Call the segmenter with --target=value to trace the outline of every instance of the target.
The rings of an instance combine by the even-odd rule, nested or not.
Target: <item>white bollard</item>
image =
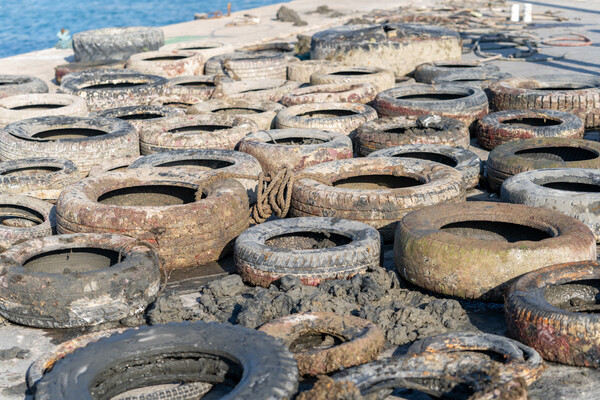
[[[513,22],[519,22],[520,16],[520,5],[518,4],[513,4],[511,7],[511,14],[510,21]]]
[[[532,21],[532,4],[530,3],[525,3],[524,5],[524,9],[523,22],[526,23],[531,23]]]

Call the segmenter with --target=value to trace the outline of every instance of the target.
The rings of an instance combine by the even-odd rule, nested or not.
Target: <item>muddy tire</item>
[[[201,322],[162,325],[130,330],[93,343],[66,356],[37,384],[36,398],[45,399],[63,398],[74,399],[110,398],[120,393],[145,385],[150,386],[178,381],[189,382],[200,381],[223,384],[235,388],[222,398],[246,400],[254,399],[279,400],[292,398],[298,387],[298,369],[292,354],[277,340],[261,332],[239,326]],[[118,372],[111,369],[111,365],[129,365],[135,360],[136,368],[125,368]],[[161,359],[160,374],[154,365],[157,358]],[[104,381],[98,382],[98,376],[107,377]],[[191,355],[189,349],[195,349]],[[176,355],[172,359],[168,354]]]
[[[505,315],[509,335],[535,349],[547,360],[564,364],[591,367],[599,367],[600,326],[593,312],[597,309],[597,301],[595,297],[598,292],[597,281],[600,277],[600,267],[596,261],[586,261],[553,265],[534,271],[520,278],[508,289],[505,304]]]
[[[499,67],[489,63],[483,63],[475,61],[466,61],[460,60],[458,61],[442,61],[426,63],[419,65],[415,70],[413,74],[417,82],[432,84],[442,81],[451,81],[469,79],[499,72]]]
[[[389,117],[379,118],[364,124],[357,129],[355,140],[356,152],[362,156],[366,156],[375,151],[403,145],[420,144],[434,144],[468,148],[470,141],[470,136],[468,128],[463,122],[450,118],[428,115],[415,120],[401,117]]]
[[[433,114],[456,119],[465,123],[468,127],[473,128],[476,121],[488,114],[489,109],[487,97],[481,89],[453,84],[445,84],[433,85],[418,84],[411,86],[401,86],[379,93],[375,101],[374,106],[380,116],[417,116]]]
[[[202,190],[202,199],[195,199],[200,184],[192,182],[203,181],[198,176],[171,170],[149,171],[141,169],[130,169],[122,172],[113,172],[85,179],[71,186],[62,192],[57,203],[57,230],[61,233],[92,232],[118,233],[144,240],[156,247],[164,270],[197,266],[216,260],[230,252],[234,239],[249,226],[248,200],[245,188],[235,180],[226,179],[209,182]],[[206,172],[207,178],[215,173]]]
[[[59,91],[65,93],[79,96],[85,99],[89,111],[98,111],[118,107],[137,105],[149,105],[164,93],[167,82],[166,78],[154,75],[147,75],[125,70],[103,70],[82,71],[70,74],[63,78]]]
[[[377,114],[375,110],[367,105],[351,103],[314,103],[310,104],[302,104],[285,108],[278,113],[275,119],[277,129],[293,128],[316,129],[337,132],[347,135],[352,135],[358,127],[367,122],[377,118]]]
[[[77,96],[65,94],[47,93],[43,94],[28,94],[8,97],[0,100],[0,128],[4,127],[10,123],[30,118],[49,116],[70,116],[81,117],[86,116],[88,112],[85,101]]]
[[[39,199],[22,195],[2,194],[0,197],[0,251],[4,251],[19,243],[35,238],[51,236],[55,230],[56,221],[55,212],[53,205]]]
[[[379,92],[395,87],[395,77],[393,72],[388,69],[373,67],[358,67],[340,66],[338,67],[327,67],[312,74],[310,80],[311,85],[329,84],[338,83],[351,83],[355,84],[362,83],[369,83],[375,86]]]
[[[490,152],[487,162],[488,183],[493,191],[499,192],[503,181],[511,176],[526,171],[551,168],[600,168],[600,143],[580,139],[556,138],[528,139],[506,143],[497,147]]]
[[[225,83],[218,89],[214,92],[212,98],[237,99],[249,101],[261,101],[278,102],[287,94],[293,90],[297,89],[302,83],[278,79],[247,79],[247,80],[236,82]]]
[[[92,166],[110,157],[119,157],[139,154],[139,137],[134,127],[126,122],[109,118],[89,118],[54,116],[28,119],[12,123],[5,128],[0,134],[0,159],[7,161],[18,159],[36,157],[55,157],[59,155],[72,161],[77,167],[82,176],[86,176]]]
[[[379,264],[381,247],[379,234],[375,229],[363,223],[335,218],[295,218],[271,221],[256,225],[242,233],[235,242],[234,258],[237,269],[243,280],[252,285],[265,287],[287,275],[299,278],[303,284],[315,286],[326,280],[335,279],[348,279],[358,274],[365,274],[368,269],[377,268]]]
[[[287,106],[310,103],[358,103],[365,104],[374,100],[378,91],[375,86],[369,83],[358,84],[346,83],[335,83],[331,84],[325,84],[298,88],[289,92],[281,98],[281,103]]]
[[[410,158],[433,161],[452,167],[463,175],[464,182],[467,189],[477,186],[479,182],[481,170],[481,159],[474,153],[464,149],[442,145],[424,144],[409,144],[380,150],[369,154],[368,157],[387,157]]]
[[[386,241],[392,241],[396,224],[403,216],[411,211],[430,205],[448,202],[463,202],[465,198],[465,189],[462,175],[451,167],[428,161],[409,159],[381,158],[354,158],[356,159],[341,160],[315,165],[302,171],[303,176],[315,175],[315,179],[303,178],[295,182],[292,193],[292,200],[290,212],[292,216],[319,216],[336,217],[364,222],[378,229]],[[321,182],[332,182],[328,186]]]
[[[23,75],[0,75],[0,99],[3,98],[17,95],[37,93],[48,93],[48,87],[46,83],[40,79],[35,77]]]
[[[257,125],[251,120],[247,118],[224,115],[204,115],[188,115],[180,117],[175,117],[149,126],[140,133],[140,148],[143,155],[174,150],[205,149],[221,149],[234,150],[240,141],[247,135],[258,130]]]
[[[592,230],[598,242],[600,239],[600,213],[599,209],[600,201],[600,171],[593,169],[566,168],[568,169],[549,169],[529,171],[518,174],[504,181],[501,190],[501,198],[503,202],[521,204],[559,211],[565,214],[577,219],[587,225]]]
[[[187,115],[209,114],[213,114],[217,115],[222,114],[247,118],[253,120],[257,125],[259,129],[267,130],[272,128],[274,120],[278,112],[284,108],[284,106],[275,102],[259,101],[253,101],[234,99],[228,100],[209,100],[195,105],[189,108]]]
[[[174,43],[163,46],[158,50],[163,51],[193,51],[201,54],[205,60],[218,55],[233,52],[233,47],[231,44],[212,41],[200,40],[198,41],[189,41]]]
[[[278,79],[285,80],[287,76],[287,58],[283,54],[271,52],[267,53],[235,52],[212,57],[207,60],[205,66],[205,75],[225,75],[235,80],[256,79]]]
[[[461,204],[440,205],[419,210],[408,215],[398,223],[394,246],[394,256],[396,268],[401,275],[411,283],[436,293],[464,298],[492,301],[502,301],[503,292],[512,279],[543,266],[569,261],[592,260],[596,259],[596,241],[591,231],[582,223],[559,212],[521,205],[484,202],[469,202]]]
[[[79,180],[81,176],[75,164],[71,161],[66,159],[50,158],[38,158],[17,159],[10,161],[0,163],[0,192],[7,194],[15,194],[31,196],[54,203],[57,199],[61,191],[67,186]]]
[[[480,146],[486,149],[491,150],[501,144],[511,141],[522,139],[553,137],[561,137],[582,139],[585,131],[583,121],[578,117],[569,113],[551,110],[507,110],[488,114],[478,121],[476,131],[477,139]]]
[[[65,328],[96,325],[104,322],[115,321],[140,313],[154,300],[160,285],[159,261],[155,251],[132,238],[118,235],[94,234],[77,234],[31,239],[4,252],[0,257],[0,269],[3,276],[11,282],[3,288],[0,298],[0,314],[11,321],[28,326],[47,328]]]
[[[352,142],[348,137],[339,133],[305,129],[277,129],[273,130],[255,132],[245,137],[239,144],[239,150],[255,157],[260,163],[265,173],[277,172],[285,168],[290,168],[295,172],[316,164],[341,159],[352,158]]]
[[[298,62],[288,64],[287,79],[304,83],[310,83],[310,78],[312,74],[323,69],[327,67],[334,67],[339,65],[329,61],[323,60],[305,60]]]
[[[291,350],[298,363],[299,374],[313,376],[327,374],[342,369],[366,363],[375,360],[385,345],[384,335],[379,327],[367,320],[349,315],[340,316],[333,313],[300,313],[276,319],[262,326],[259,330],[280,340]],[[341,343],[325,349],[320,348],[314,349],[308,348],[303,350],[301,345],[296,348],[295,342],[305,336],[322,334],[341,338]]]
[[[157,101],[161,103],[183,103],[196,104],[210,99],[216,91],[219,92],[223,84],[234,82],[229,77],[220,76],[198,75],[200,76],[185,76],[169,79],[164,95]]]
[[[156,75],[168,78],[172,78],[180,76],[203,75],[205,59],[201,54],[195,52],[183,51],[151,51],[132,55],[128,60],[126,64],[126,69],[137,71],[144,74]]]
[[[73,35],[73,48],[75,60],[79,62],[86,61],[125,60],[134,54],[144,52],[157,50],[164,45],[164,35],[162,29],[151,27],[125,27],[121,28],[107,28],[80,32]]]
[[[54,68],[55,72],[55,78],[56,82],[60,85],[64,76],[71,73],[84,71],[106,69],[114,69],[121,70],[125,68],[126,60],[117,61],[113,61],[99,60],[101,61],[81,62],[74,62],[66,64],[59,65]]]

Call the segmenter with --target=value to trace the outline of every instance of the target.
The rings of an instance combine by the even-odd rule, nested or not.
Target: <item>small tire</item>
[[[30,239],[51,236],[55,232],[56,226],[56,220],[55,209],[53,205],[39,199],[28,196],[7,194],[0,194],[0,219],[2,222],[0,225],[0,251],[5,251],[13,246]]]
[[[48,85],[40,79],[32,76],[22,75],[0,75],[0,99],[12,96],[25,94],[40,93],[48,93]]]
[[[426,63],[419,65],[414,72],[415,81],[429,84],[438,83],[441,81],[450,81],[471,79],[499,72],[499,67],[490,63],[483,63],[475,61],[468,61],[461,60],[457,61],[442,61]]]
[[[302,60],[302,61],[288,64],[287,79],[294,81],[305,83],[310,83],[310,78],[312,74],[323,69],[330,67],[335,67],[340,65],[326,60]]]
[[[310,78],[310,84],[315,85],[339,83],[350,83],[354,84],[369,83],[375,86],[379,92],[395,87],[395,78],[394,74],[391,70],[377,67],[360,67],[341,66],[337,67],[327,67],[312,74]]]
[[[286,56],[280,53],[270,52],[265,53],[261,52],[257,53],[245,52],[236,52],[215,56],[207,60],[205,66],[205,75],[225,75],[235,80],[258,79],[278,79],[285,80],[287,77],[287,60]]]
[[[358,84],[348,83],[335,83],[331,84],[322,84],[294,89],[281,98],[281,103],[286,106],[290,106],[309,103],[356,103],[367,104],[374,100],[378,91],[375,86],[369,83]]]
[[[128,60],[125,67],[130,70],[134,70],[144,74],[156,75],[168,78],[172,78],[180,76],[203,75],[205,60],[201,54],[194,52],[180,50],[178,51],[153,51],[140,53],[132,55]]]
[[[47,93],[43,94],[28,94],[8,97],[0,100],[0,129],[11,123],[30,118],[50,116],[65,116],[82,117],[86,116],[88,112],[85,101],[81,98],[77,96],[66,94]]]
[[[201,54],[205,60],[218,55],[233,52],[233,45],[226,43],[213,41],[199,40],[197,41],[188,41],[173,43],[163,46],[158,50],[163,51],[192,51]]]
[[[106,28],[81,32],[77,33],[73,35],[73,48],[75,61],[81,62],[94,61],[124,60],[137,53],[157,50],[164,45],[164,35],[162,29],[151,27],[124,27],[120,28]]]
[[[191,107],[187,113],[188,115],[211,114],[215,115],[224,114],[246,118],[250,119],[256,123],[259,129],[266,130],[271,129],[274,123],[274,119],[279,111],[285,108],[283,105],[273,102],[263,101],[253,101],[237,99],[216,100],[216,99],[199,103]]]
[[[193,105],[210,99],[216,91],[219,92],[223,84],[234,82],[230,78],[222,76],[196,75],[198,76],[183,76],[170,79],[167,84],[164,95],[157,101],[160,103],[184,103]]]

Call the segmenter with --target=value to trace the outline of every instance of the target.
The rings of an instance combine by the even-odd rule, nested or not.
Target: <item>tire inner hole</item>
[[[540,241],[554,236],[538,229],[524,225],[495,221],[486,221],[476,220],[474,221],[464,221],[448,224],[441,227],[440,230],[462,237],[483,240],[508,242],[513,243],[521,241]]]
[[[346,341],[345,338],[338,335],[333,335],[329,333],[314,331],[304,332],[289,345],[289,348],[292,353],[306,353],[317,352],[340,345]]]
[[[265,241],[265,245],[270,247],[293,250],[312,250],[336,247],[351,243],[351,239],[342,235],[330,232],[321,231],[319,232],[296,232],[274,236]]]
[[[600,280],[596,279],[581,280],[559,285],[553,285],[546,288],[544,295],[546,299],[551,305],[570,312],[593,313],[593,314],[600,313]]]
[[[23,84],[31,82],[31,79],[13,79],[15,80],[5,81],[0,81],[0,86],[9,85],[16,85]]]
[[[331,118],[349,116],[358,114],[357,112],[350,110],[337,110],[334,109],[330,110],[321,110],[311,111],[296,115],[299,117],[320,118]]]
[[[540,147],[522,150],[515,152],[515,154],[525,158],[536,160],[540,159],[541,160],[546,159],[552,161],[561,161],[570,162],[590,160],[597,158],[599,155],[589,150],[575,147],[569,147],[565,146],[563,147]]]
[[[99,136],[108,134],[108,132],[96,129],[82,128],[63,128],[59,129],[53,129],[47,130],[33,134],[32,137],[33,138],[52,140],[70,139],[87,138]]]
[[[103,83],[93,84],[83,87],[82,90],[110,89],[122,89],[140,86],[148,84],[147,81],[140,82],[126,81],[115,81]]]
[[[26,105],[18,106],[10,108],[12,110],[30,110],[35,109],[44,110],[55,109],[67,106],[63,104],[32,104],[30,105]]]
[[[182,50],[202,50],[211,49],[219,47],[220,46],[200,46],[196,47],[190,47],[182,48]]]
[[[271,87],[264,87],[251,89],[247,89],[239,92],[240,93],[261,92],[261,91],[272,90],[277,88],[280,86],[273,86]]]
[[[291,138],[285,138],[277,139],[274,141],[272,140],[265,142],[266,144],[289,145],[310,145],[327,143],[329,140],[325,140],[316,138],[296,137]]]
[[[532,127],[536,127],[553,126],[560,125],[563,121],[546,118],[516,118],[502,121],[500,122],[503,124],[510,125],[516,127],[528,128]]]
[[[0,173],[0,175],[5,176],[27,176],[42,175],[51,173],[56,172],[62,169],[58,167],[46,166],[33,166],[31,167],[17,168],[8,170]]]
[[[543,87],[539,87],[531,88],[535,90],[545,91],[549,91],[572,90],[576,90],[593,88],[593,86],[589,85],[573,83],[569,83],[565,82],[566,83],[563,83],[551,86]]]
[[[344,93],[357,88],[355,87],[357,86],[344,86],[336,88],[321,88],[317,86],[312,86],[314,87],[309,87],[302,93],[297,96],[299,96],[316,93]]]
[[[424,184],[424,182],[412,177],[404,176],[382,175],[361,175],[337,180],[333,182],[331,186],[348,189],[359,189],[368,190],[405,188],[412,187]]]
[[[222,108],[213,110],[212,113],[219,114],[232,115],[249,114],[262,113],[265,111],[264,110],[248,108],[237,107],[233,107],[229,108]]]
[[[196,190],[188,187],[172,185],[147,185],[143,186],[132,186],[109,191],[98,197],[97,201],[105,205],[128,206],[142,207],[179,205],[192,203],[196,201]]]
[[[235,164],[232,162],[222,160],[200,159],[191,159],[189,160],[179,160],[168,162],[163,163],[155,165],[155,167],[194,167],[203,170],[211,170],[224,168],[229,167]]]
[[[167,132],[178,133],[192,134],[206,132],[212,132],[222,130],[231,129],[233,126],[221,125],[212,125],[206,124],[208,125],[200,125],[188,126],[172,129]]]
[[[189,109],[193,104],[189,103],[179,102],[165,102],[167,103],[163,103],[163,106],[169,107],[182,109],[185,110]]]
[[[193,81],[189,82],[187,82],[177,83],[176,86],[188,87],[201,88],[209,88],[207,87],[214,88],[215,84],[211,82]]]
[[[55,250],[41,253],[30,258],[23,263],[23,267],[34,272],[54,273],[58,274],[73,272],[85,272],[109,268],[118,263],[119,252],[117,251],[99,248],[84,247],[82,248],[72,248]]]
[[[433,127],[424,128],[414,127],[410,128],[400,127],[395,127],[393,128],[385,129],[384,132],[389,133],[403,135],[434,135],[438,134],[442,131],[444,131],[444,129]]]
[[[560,181],[558,182],[550,182],[540,185],[541,186],[559,190],[577,192],[600,193],[600,185],[592,183],[584,182],[576,182]]]
[[[406,153],[395,154],[394,157],[403,158],[408,158],[426,160],[437,162],[452,167],[457,167],[457,162],[453,159],[447,156],[441,154],[425,152],[408,152]]]
[[[459,99],[469,96],[465,94],[441,93],[424,93],[420,94],[416,94],[406,95],[397,96],[396,99],[402,100],[423,101],[446,101]]]
[[[374,74],[374,72],[364,71],[337,71],[339,72],[334,72],[329,75],[344,76],[348,76],[359,75],[357,76],[369,75]]]
[[[154,113],[141,113],[139,114],[135,114],[119,116],[118,119],[125,120],[125,121],[130,120],[142,120],[155,119],[164,117],[165,116],[160,114]]]
[[[2,204],[0,207],[0,224],[4,226],[16,228],[29,228],[43,223],[46,219],[42,214],[28,207],[16,205]]]
[[[188,56],[163,56],[161,57],[156,57],[145,59],[145,61],[174,61],[189,58]]]
[[[439,63],[435,65],[435,66],[439,68],[452,69],[459,69],[472,68],[476,68],[480,67],[479,65],[465,64],[445,64]]]

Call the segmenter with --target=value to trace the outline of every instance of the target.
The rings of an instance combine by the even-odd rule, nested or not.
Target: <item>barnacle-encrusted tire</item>
[[[370,321],[350,315],[338,315],[334,313],[300,313],[276,319],[261,326],[259,330],[279,339],[293,352],[298,364],[298,368],[301,375],[318,375],[331,373],[340,369],[362,364],[374,360],[384,347],[385,341],[384,335],[380,328]],[[307,334],[322,334],[331,335],[341,339],[342,343],[325,349],[310,349],[306,351],[294,351],[293,345],[295,341]]]
[[[119,157],[139,154],[139,137],[134,127],[124,121],[110,118],[91,118],[54,116],[28,119],[12,123],[5,128],[0,134],[0,159],[6,161],[24,158],[39,157],[55,157],[59,155],[72,161],[76,165],[83,176],[87,175],[91,167],[109,157]]]
[[[304,87],[295,89],[284,95],[281,99],[281,103],[287,106],[310,103],[336,102],[341,103],[360,103],[365,104],[371,102],[375,97],[378,92],[375,86],[369,83],[362,83],[358,84],[352,83],[333,83],[331,84],[322,84]]]
[[[55,210],[52,204],[46,202],[39,199],[28,196],[7,194],[0,194],[0,219],[2,222],[0,225],[0,251],[4,251],[14,245],[32,238],[51,236],[55,228]]]
[[[71,161],[66,159],[34,157],[35,158],[17,159],[0,163],[0,192],[7,194],[17,194],[26,195],[53,202],[57,200],[59,194],[65,187],[79,180],[81,176],[75,164]]]
[[[109,398],[135,388],[170,383],[174,381],[221,383],[234,388],[221,399],[252,400],[256,399],[281,400],[293,398],[298,386],[298,369],[292,354],[278,340],[263,333],[237,325],[221,324],[210,322],[196,322],[153,326],[134,329],[100,340],[70,354],[56,364],[54,368],[44,376],[37,386],[36,399],[43,400],[62,398],[66,400],[75,399]],[[117,371],[111,367],[115,365],[123,366]]]
[[[252,155],[259,161],[264,173],[277,172],[285,168],[290,168],[294,171],[298,171],[309,166],[325,162],[341,159],[352,158],[352,142],[347,136],[338,133],[319,130],[303,129],[295,129],[289,128],[255,132],[245,137],[239,144],[239,150]]]
[[[264,101],[277,102],[281,100],[283,96],[296,89],[302,84],[300,82],[288,81],[284,79],[248,79],[241,81],[224,83],[220,88],[220,93],[218,90],[213,93],[212,98],[239,99],[251,101]]]
[[[109,172],[114,171],[123,170],[127,168],[135,161],[142,156],[136,155],[135,156],[117,157],[112,157],[107,159],[100,163],[93,166],[90,170],[88,176],[95,176],[103,174]]]
[[[38,93],[48,93],[48,87],[46,83],[40,79],[35,77],[23,75],[0,75],[0,98],[1,98],[23,94]]]
[[[137,53],[157,50],[164,45],[164,35],[162,29],[153,27],[121,27],[117,28],[106,28],[81,32],[77,33],[73,35],[73,46],[75,61],[123,60]]]
[[[288,80],[296,81],[304,83],[309,83],[311,75],[316,72],[321,70],[327,67],[335,67],[339,65],[329,61],[325,60],[303,60],[303,61],[291,63],[288,65],[287,76]]]
[[[468,61],[461,60],[457,61],[442,61],[426,63],[419,65],[414,72],[414,76],[417,82],[430,83],[437,83],[442,81],[466,80],[494,74],[493,73],[500,71],[498,67],[490,63],[483,63],[475,61]]]
[[[159,289],[160,281],[159,262],[155,250],[131,237],[116,235],[89,233],[91,234],[62,235],[31,239],[8,250],[0,255],[0,272],[8,284],[3,286],[0,296],[0,314],[10,320],[24,325],[47,328],[63,328],[94,325],[105,322],[119,320],[142,312],[155,297]]]
[[[420,144],[435,144],[467,148],[470,141],[470,135],[467,126],[462,122],[451,118],[432,116],[422,116],[415,120],[402,117],[389,117],[379,118],[364,124],[357,129],[355,140],[356,151],[359,155],[366,156],[372,152],[401,145]]]
[[[199,75],[195,76],[182,76],[170,79],[167,84],[164,95],[156,101],[164,104],[169,102],[174,103],[188,103],[195,104],[210,99],[216,91],[221,89],[223,84],[233,82],[232,79],[224,76],[206,75]]]
[[[193,51],[202,54],[205,60],[218,55],[233,52],[233,48],[232,44],[213,41],[199,40],[197,41],[188,41],[169,44],[161,47],[159,50],[163,51],[172,51],[176,50]]]
[[[600,171],[593,169],[565,168],[567,169],[546,169],[523,172],[511,177],[504,181],[501,188],[501,198],[503,202],[515,203],[559,211],[575,218],[586,224],[594,233],[598,241],[600,241],[600,193]]]
[[[171,107],[152,105],[144,105],[140,106],[134,106],[118,107],[96,112],[90,114],[90,117],[97,118],[116,118],[126,121],[134,126],[139,131],[152,124],[171,118],[184,115],[184,112],[180,109]]]
[[[397,87],[379,93],[375,100],[374,106],[380,116],[416,116],[434,114],[459,120],[463,122],[470,127],[474,127],[475,122],[487,114],[489,110],[487,96],[482,90],[475,87],[446,83],[435,85],[417,84]]]
[[[490,113],[478,121],[476,131],[477,139],[480,146],[486,149],[490,150],[505,142],[532,138],[555,137],[577,138],[582,140],[585,130],[583,121],[572,113],[550,110],[507,110]]]
[[[77,96],[67,94],[47,93],[42,94],[28,94],[8,97],[0,100],[0,128],[14,122],[30,118],[46,116],[86,116],[88,112],[85,101]]]
[[[448,202],[461,202],[465,200],[465,189],[462,175],[452,168],[435,162],[411,159],[385,158],[354,158],[315,165],[302,171],[303,176],[315,175],[315,179],[304,177],[295,182],[292,192],[291,216],[322,216],[342,218],[364,222],[380,230],[386,242],[392,240],[396,224],[408,212],[430,205]],[[332,182],[328,186],[321,182]]]
[[[140,143],[141,153],[145,155],[160,152],[175,150],[207,148],[218,149],[235,149],[239,141],[248,134],[259,130],[255,122],[247,118],[223,115],[199,114],[172,118],[149,126],[140,133]]]
[[[584,121],[586,128],[600,127],[600,77],[579,74],[566,77],[562,75],[544,75],[528,78],[510,78],[496,82],[489,87],[492,95],[491,106],[493,110],[528,109],[550,109],[567,112],[577,115]]]
[[[187,115],[206,114],[225,114],[233,116],[245,117],[254,121],[257,125],[259,129],[271,129],[276,114],[285,107],[278,103],[266,101],[253,101],[238,99],[228,99],[224,100],[209,100],[195,105],[189,108]]]
[[[110,69],[125,69],[126,60],[115,61],[99,60],[101,61],[80,62],[76,62],[65,64],[59,65],[55,67],[55,79],[58,84],[61,84],[63,77],[68,74],[87,70]]]
[[[353,134],[354,131],[363,124],[377,118],[377,112],[372,108],[366,105],[354,103],[309,103],[289,107],[282,110],[278,113],[275,119],[276,127],[280,129],[289,128],[319,129],[342,133],[348,135]]]
[[[598,279],[600,279],[600,267],[596,261],[586,261],[547,266],[523,276],[508,288],[505,304],[505,315],[509,335],[523,343],[536,349],[544,359],[565,364],[590,367],[600,367],[600,324],[594,312],[597,308]]]
[[[198,266],[222,257],[230,251],[234,240],[249,225],[248,202],[245,188],[233,179],[214,180],[203,186],[200,199],[197,193],[203,177],[173,170],[157,171],[141,169],[130,169],[88,178],[72,185],[62,192],[57,203],[57,229],[59,233],[96,232],[117,233],[134,237],[147,241],[156,247],[165,270]],[[207,178],[215,174],[206,171]]]
[[[287,59],[283,54],[271,52],[266,53],[262,52],[257,53],[247,52],[236,52],[215,56],[207,60],[205,66],[205,75],[225,75],[235,80],[256,79],[280,79],[285,80],[287,76]]]
[[[372,84],[376,87],[378,92],[395,87],[395,78],[394,74],[391,70],[377,67],[359,67],[339,66],[337,67],[326,67],[322,70],[313,73],[310,78],[310,84],[313,85],[339,83],[368,83]]]
[[[147,74],[156,75],[171,78],[179,76],[199,75],[203,74],[205,58],[199,53],[181,50],[183,51],[156,51],[140,53],[132,55],[127,61],[126,68],[132,70]]]
[[[478,185],[481,171],[481,159],[474,153],[465,149],[442,145],[426,144],[409,144],[380,150],[369,154],[368,157],[388,157],[413,158],[438,162],[454,168],[462,174],[467,188],[472,188]]]
[[[287,275],[299,277],[303,284],[316,286],[323,281],[331,279],[348,279],[357,274],[364,274],[369,269],[377,268],[379,264],[381,246],[378,231],[363,223],[336,218],[292,218],[266,222],[252,227],[241,234],[236,241],[234,249],[234,258],[238,272],[247,283],[265,287]]]
[[[395,265],[399,273],[410,282],[433,292],[459,297],[495,301],[501,301],[504,290],[511,280],[523,274],[544,266],[569,261],[591,260],[596,258],[596,240],[589,228],[573,218],[556,211],[541,209],[522,205],[484,202],[468,202],[461,204],[440,205],[419,210],[406,216],[398,223],[394,246]]]
[[[600,143],[582,139],[556,138],[526,139],[502,144],[490,152],[487,162],[487,173],[488,181],[492,190],[499,192],[503,181],[513,175],[526,171],[551,168],[600,168]]]

